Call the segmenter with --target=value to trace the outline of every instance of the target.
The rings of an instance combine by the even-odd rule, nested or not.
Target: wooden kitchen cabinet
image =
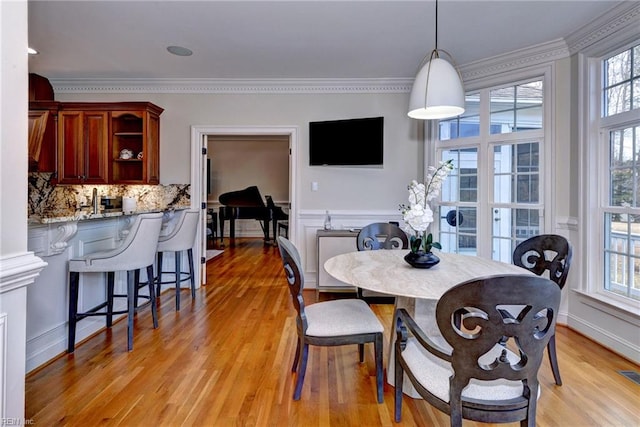
[[[57,172],[57,125],[59,102],[54,101],[54,94],[53,87],[46,78],[30,72],[29,77],[29,129],[28,133],[29,167],[29,172]],[[51,182],[56,182],[54,177]]]
[[[108,111],[67,110],[63,108],[58,115],[58,184],[107,184],[108,170],[107,154],[109,133]]]
[[[58,118],[58,184],[159,184],[159,116],[164,110],[149,102],[122,102],[120,103],[62,103]],[[132,156],[121,156],[122,150],[130,150]]]
[[[132,184],[159,184],[159,116],[163,110],[150,103],[141,104],[131,105],[129,109],[116,111],[112,111],[110,120],[111,126],[109,157],[109,183]],[[121,154],[124,150],[129,150],[132,154],[132,158],[122,158]]]
[[[29,102],[29,130],[28,134],[29,138],[28,144],[29,154],[29,172],[57,172],[57,131],[59,103],[53,101],[49,102],[45,101],[43,102]]]

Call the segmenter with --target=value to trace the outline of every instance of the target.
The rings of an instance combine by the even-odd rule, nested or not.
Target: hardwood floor
[[[208,263],[207,285],[198,290],[195,302],[184,289],[181,312],[175,312],[172,291],[163,292],[160,299],[159,329],[153,330],[149,309],[142,310],[137,316],[133,352],[126,351],[126,322],[121,321],[78,346],[74,355],[65,355],[28,376],[26,382],[26,418],[39,426],[92,426],[96,425],[153,426],[393,426],[393,388],[385,384],[384,404],[376,404],[373,347],[368,345],[364,364],[358,364],[357,346],[331,347],[312,347],[301,400],[294,403],[292,396],[295,378],[290,371],[295,348],[295,315],[286,286],[277,248],[264,246],[260,240],[238,240],[236,245]],[[546,357],[540,373],[542,392],[538,406],[538,426],[640,426],[640,386],[619,374],[620,370],[639,371],[638,367],[565,327],[557,329],[557,350],[564,386],[556,387]],[[402,426],[449,426],[449,418],[422,401],[404,398]],[[385,325],[385,362],[393,305],[371,305]],[[305,297],[310,304],[315,300],[315,292],[309,291]],[[465,421],[464,426],[487,425]]]

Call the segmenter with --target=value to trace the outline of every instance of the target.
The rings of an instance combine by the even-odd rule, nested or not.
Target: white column
[[[27,54],[28,32],[27,0],[10,1],[0,1],[0,150],[0,365],[0,420],[4,423],[24,423],[26,316],[26,286],[32,282],[46,264],[27,250],[27,212],[28,102],[28,61]]]

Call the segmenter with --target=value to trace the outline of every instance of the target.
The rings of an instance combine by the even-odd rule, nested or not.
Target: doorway
[[[203,260],[206,253],[207,243],[207,226],[206,222],[207,196],[207,159],[206,150],[210,136],[287,136],[289,143],[288,180],[289,184],[288,195],[290,207],[289,216],[289,237],[295,244],[296,238],[297,198],[297,180],[298,126],[240,126],[236,127],[222,126],[191,126],[191,207],[201,209],[203,213],[201,217],[201,224],[196,239],[199,243],[195,249],[194,258]],[[202,262],[196,278],[197,283],[206,284],[206,262]]]

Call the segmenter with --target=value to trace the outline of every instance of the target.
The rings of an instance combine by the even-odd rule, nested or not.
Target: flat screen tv
[[[341,120],[309,122],[309,142],[310,166],[383,166],[383,117],[372,117]]]

